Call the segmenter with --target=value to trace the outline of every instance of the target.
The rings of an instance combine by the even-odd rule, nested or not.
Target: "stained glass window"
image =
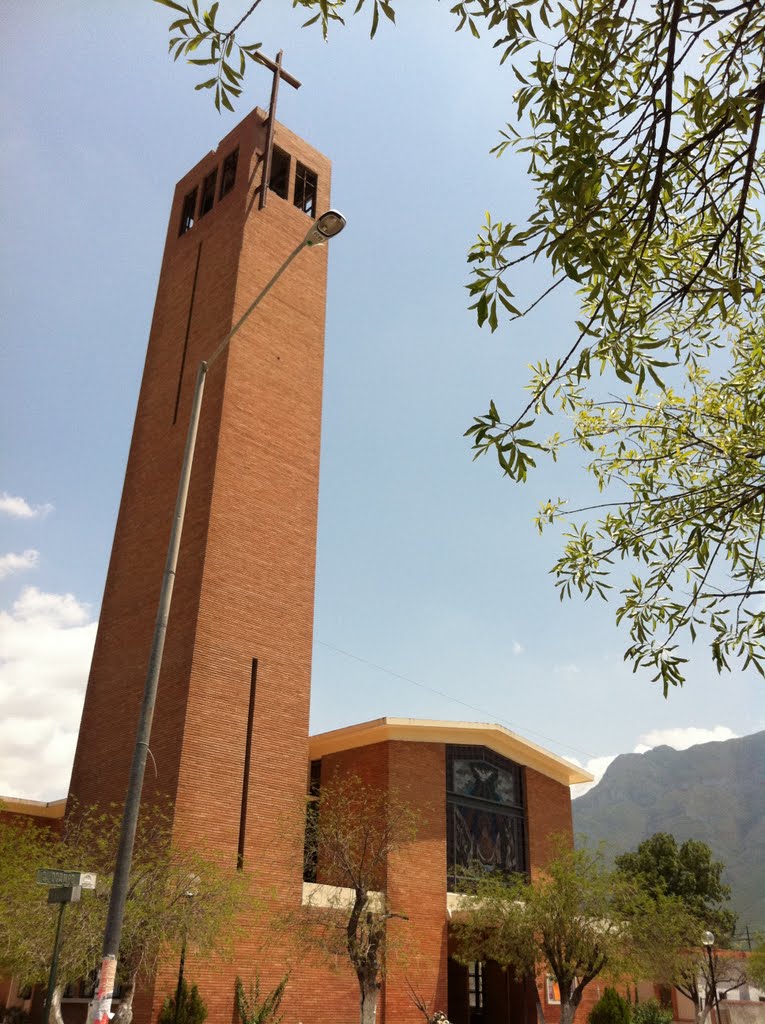
[[[525,872],[527,867],[522,767],[484,747],[449,746],[447,750],[447,835],[449,871],[448,886],[451,891],[459,887],[467,872],[500,870],[505,873]]]

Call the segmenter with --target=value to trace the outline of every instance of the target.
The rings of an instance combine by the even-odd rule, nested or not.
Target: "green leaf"
[[[154,0],[154,2],[175,10],[185,14],[189,13],[187,9],[178,3],[173,0]]]

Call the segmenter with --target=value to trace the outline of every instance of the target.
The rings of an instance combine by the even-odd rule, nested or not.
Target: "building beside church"
[[[462,967],[450,958],[449,927],[459,866],[473,860],[534,875],[546,863],[554,833],[571,834],[570,784],[591,778],[580,769],[496,725],[383,719],[308,738],[327,257],[324,247],[306,250],[297,257],[208,374],[153,725],[151,751],[154,768],[145,778],[143,801],[170,801],[176,843],[204,845],[205,852],[241,869],[257,868],[257,884],[277,910],[299,907],[313,883],[302,878],[303,829],[292,810],[330,772],[353,772],[387,791],[396,789],[419,810],[420,836],[387,865],[387,896],[407,914],[416,942],[386,977],[378,1011],[380,1024],[414,1024],[420,1017],[410,997],[410,984],[456,1024],[533,1024],[534,992],[491,966]],[[184,176],[175,188],[140,394],[69,793],[81,806],[124,801],[197,370],[302,240],[315,216],[330,207],[330,162],[267,113],[256,108]],[[274,986],[294,958],[286,936],[264,936],[257,920],[238,942],[231,963],[188,961],[187,974],[199,987],[214,1022],[232,1021],[235,977],[261,975],[263,986]],[[349,964],[334,970],[302,961],[295,964],[283,1006],[287,1024],[351,1024],[358,1019],[358,988]],[[135,1024],[153,1022],[176,979],[177,961],[136,993]],[[83,1021],[87,999],[78,990],[63,1002],[66,1024]],[[554,1008],[554,991],[541,981],[543,998]]]

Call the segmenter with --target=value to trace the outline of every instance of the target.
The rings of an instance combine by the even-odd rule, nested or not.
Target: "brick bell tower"
[[[208,373],[144,786],[144,802],[160,797],[172,801],[177,840],[194,843],[235,865],[256,866],[257,880],[275,899],[299,905],[302,879],[299,868],[303,840],[297,806],[305,793],[313,613],[327,248],[304,249]],[[71,782],[71,794],[82,805],[124,800],[197,369],[305,235],[315,215],[329,208],[330,162],[279,123],[274,124],[267,204],[261,197],[269,118],[256,108],[180,181],[174,194],[140,394]],[[252,977],[254,949],[245,942],[229,967],[193,965],[193,976],[209,1005],[211,1020],[220,1012],[231,1019],[234,974]],[[156,1019],[159,998],[173,987],[169,979],[158,979],[155,993],[137,993],[136,1019]],[[260,962],[264,982],[278,970]]]

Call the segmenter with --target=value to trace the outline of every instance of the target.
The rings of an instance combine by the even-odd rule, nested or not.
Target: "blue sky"
[[[335,31],[327,45],[286,3],[264,0],[248,33],[271,56],[284,47],[286,67],[305,84],[280,92],[280,119],[334,160],[333,203],[348,216],[348,230],[332,245],[328,309],[312,711],[314,732],[384,715],[497,721],[563,755],[599,768],[618,752],[739,735],[765,728],[762,682],[754,675],[718,676],[702,652],[694,657],[689,682],[665,702],[659,688],[621,663],[625,641],[607,604],[559,601],[548,571],[555,557],[555,536],[538,538],[531,522],[539,500],[564,494],[580,502],[591,492],[574,458],[553,474],[546,467],[521,488],[505,482],[488,459],[473,463],[462,433],[491,397],[510,411],[523,401],[526,365],[566,344],[574,307],[572,296],[556,297],[529,320],[490,334],[478,330],[467,308],[465,254],[488,208],[500,219],[521,221],[532,200],[521,157],[488,155],[509,112],[514,79],[486,42],[455,31],[445,3],[402,4],[397,30],[384,23],[371,43],[362,17]],[[236,114],[217,115],[208,94],[193,91],[197,75],[165,54],[170,12],[145,0],[56,3],[27,0],[6,12],[2,65],[3,399],[0,422],[0,667],[0,793],[48,798],[64,794],[110,548],[174,183],[253,106],[268,103],[269,75],[252,67]],[[219,21],[235,22],[247,4],[223,0]],[[543,267],[518,280],[519,295],[545,280]]]

